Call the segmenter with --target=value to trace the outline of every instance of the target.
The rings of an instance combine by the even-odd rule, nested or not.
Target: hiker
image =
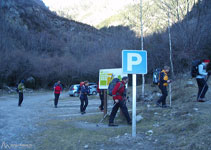
[[[18,106],[21,107],[23,100],[23,92],[25,88],[24,85],[24,80],[22,80],[18,85],[18,87],[19,99]]]
[[[206,59],[204,60],[203,61],[203,62],[198,65],[198,75],[196,77],[197,82],[198,86],[198,90],[197,101],[200,102],[205,102],[205,97],[206,93],[208,90],[208,86],[206,81],[207,81],[209,75],[211,75],[211,72],[207,72],[206,69],[208,65],[210,62],[210,60]]]
[[[128,77],[123,77],[121,82],[117,82],[113,90],[112,89],[112,94],[114,102],[114,107],[113,105],[112,111],[110,115],[109,122],[109,126],[119,126],[116,124],[114,124],[114,119],[119,108],[120,107],[124,115],[127,120],[128,124],[131,125],[132,123],[126,104],[126,99],[127,101],[126,94],[126,86],[125,86],[128,82]]]
[[[62,90],[62,88],[61,81],[59,81],[55,83],[54,86],[54,96],[55,94],[54,105],[56,109],[57,107],[57,106],[60,94]]]
[[[170,84],[171,80],[169,80],[168,76],[169,70],[170,72],[170,67],[168,66],[164,66],[164,69],[160,72],[159,77],[159,79],[158,86],[162,93],[162,95],[158,101],[157,101],[156,105],[159,106],[160,106],[160,103],[162,103],[162,106],[160,107],[165,108],[167,107],[166,103],[166,99],[168,95],[167,88],[169,82]]]
[[[99,94],[100,99],[101,103],[99,107],[100,111],[103,111],[104,109],[104,90],[99,89],[99,85],[98,83],[97,91]]]
[[[80,81],[80,84],[77,90],[77,92],[79,96],[80,99],[81,89],[81,88],[84,84],[83,80],[81,83]]]
[[[86,108],[88,105],[88,101],[89,89],[88,85],[89,87],[89,82],[88,81],[84,81],[84,83],[81,87],[81,91],[80,98],[81,102],[80,109],[81,114],[85,114],[86,112]]]

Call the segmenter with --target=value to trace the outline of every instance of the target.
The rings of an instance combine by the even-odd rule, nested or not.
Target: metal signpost
[[[122,67],[123,73],[130,74],[132,74],[132,90],[133,90],[132,94],[133,99],[132,112],[132,137],[136,137],[136,83],[137,79],[136,78],[136,74],[147,74],[147,52],[142,50],[143,51],[137,50],[123,50],[122,53]]]

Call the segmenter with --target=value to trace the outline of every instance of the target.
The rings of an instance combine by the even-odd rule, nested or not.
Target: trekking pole
[[[104,116],[96,125],[98,127],[101,122],[108,116],[108,113],[105,115]],[[118,103],[114,103],[113,108],[116,104]]]
[[[109,115],[108,114],[104,115],[104,117],[96,124],[97,128],[101,122]]]
[[[172,98],[172,87],[170,82],[169,86],[170,96],[170,106],[171,108]]]
[[[203,92],[209,78],[209,76],[208,76],[206,81],[205,82],[205,83],[201,92],[197,99],[197,101],[198,101],[202,94],[202,92]]]

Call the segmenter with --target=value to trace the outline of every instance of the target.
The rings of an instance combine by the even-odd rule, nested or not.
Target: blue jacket
[[[84,98],[82,97],[87,97],[87,94],[88,96],[90,91],[88,86],[83,85],[81,88],[81,97]]]
[[[205,63],[201,63],[198,67],[198,72],[199,70],[198,74],[199,73],[196,78],[199,79],[206,79],[206,78],[208,74],[206,70],[206,64]]]

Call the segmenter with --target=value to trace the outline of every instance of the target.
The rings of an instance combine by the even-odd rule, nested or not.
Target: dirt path
[[[98,96],[89,96],[89,104],[87,108],[87,112],[85,115],[81,115],[79,110],[80,102],[78,97],[69,97],[67,92],[62,93],[59,100],[58,108],[54,108],[53,100],[54,96],[52,92],[36,92],[34,93],[25,93],[22,107],[18,107],[18,95],[12,95],[0,96],[0,149],[13,149],[17,150],[40,149],[53,149],[72,150],[76,149],[79,150],[88,149],[97,150],[101,149],[105,150],[116,149],[114,150],[129,149],[141,149],[145,150],[152,149],[150,150],[156,149],[155,145],[157,142],[158,137],[149,135],[147,133],[154,125],[152,119],[153,117],[155,122],[158,118],[153,114],[156,112],[163,115],[166,113],[168,114],[170,110],[164,110],[152,107],[148,108],[147,104],[139,104],[137,111],[142,113],[145,118],[151,118],[150,121],[146,120],[140,124],[137,124],[137,138],[131,138],[131,126],[129,126],[125,123],[125,119],[120,116],[114,121],[120,124],[117,128],[108,127],[107,120],[105,121],[97,127],[95,123],[99,122],[103,115],[104,114],[97,109],[100,103]],[[112,107],[112,101],[109,101],[108,110],[110,111]],[[128,103],[130,112],[131,112],[130,103]],[[89,148],[86,148],[87,144]]]
[[[53,118],[60,119],[70,118],[72,116],[80,116],[79,107],[80,103],[78,98],[69,97],[67,93],[62,93],[60,97],[60,102],[59,100],[58,108],[54,108],[53,101],[53,93],[49,92],[44,93],[35,94],[35,93],[30,94],[28,93],[24,95],[24,100],[21,108],[17,106],[18,100],[18,95],[9,95],[0,97],[0,150],[2,147],[2,145],[7,144],[7,146],[13,144],[29,144],[25,137],[33,134],[41,130],[37,123],[41,122],[45,122]],[[87,115],[95,114],[99,114],[101,112],[96,111],[99,104],[99,100],[89,100],[89,106],[87,109]]]

